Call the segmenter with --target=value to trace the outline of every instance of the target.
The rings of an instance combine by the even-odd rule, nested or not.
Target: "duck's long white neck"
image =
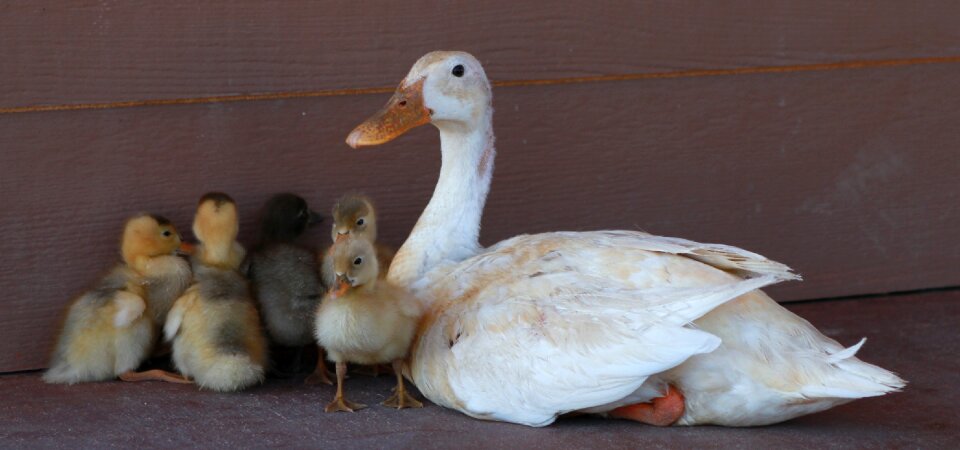
[[[476,254],[480,249],[479,241],[480,221],[491,181],[495,152],[492,125],[492,109],[488,108],[475,126],[466,127],[461,124],[438,124],[441,140],[442,165],[438,181],[432,197],[410,235],[396,255],[391,265],[388,278],[392,282],[407,286],[422,278],[428,271],[446,262],[458,262]]]

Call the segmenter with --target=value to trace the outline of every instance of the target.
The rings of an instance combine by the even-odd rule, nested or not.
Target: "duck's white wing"
[[[693,355],[712,351],[721,343],[715,336],[689,327],[690,323],[717,306],[740,295],[780,280],[773,272],[745,280],[676,253],[692,252],[689,247],[640,233],[555,233],[515,238],[495,246],[483,254],[429,277],[439,305],[426,319],[412,356],[411,373],[420,390],[431,400],[478,417],[539,426],[550,424],[559,414],[614,402],[636,390],[649,376],[674,367]],[[706,278],[695,284],[692,277]]]

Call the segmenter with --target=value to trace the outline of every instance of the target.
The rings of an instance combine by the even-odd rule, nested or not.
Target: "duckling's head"
[[[171,222],[162,216],[147,214],[141,214],[128,219],[125,226],[121,246],[121,251],[124,261],[130,265],[136,265],[139,258],[150,258],[158,256],[174,254],[181,244],[181,237]]]
[[[352,237],[339,241],[332,249],[332,255],[336,284],[332,289],[334,297],[341,295],[350,289],[373,284],[377,279],[379,272],[378,262],[373,244],[367,239]]]
[[[368,197],[356,194],[349,194],[340,198],[335,204],[332,210],[332,214],[334,222],[331,233],[332,241],[337,242],[347,237],[361,237],[375,243],[377,236],[377,228],[375,208]]]
[[[193,224],[193,232],[198,241],[202,243],[200,258],[207,264],[216,265],[225,263],[230,260],[230,254],[239,230],[238,215],[235,203],[231,197],[226,194],[218,192],[211,192],[203,196],[200,200]]]
[[[300,196],[290,193],[280,193],[272,197],[265,205],[261,233],[262,242],[290,242],[297,238],[311,225],[322,222],[322,216],[309,208],[306,201]]]
[[[347,139],[347,144],[354,148],[385,143],[420,125],[431,123],[440,128],[453,128],[463,130],[476,129],[482,122],[490,120],[492,95],[490,84],[479,61],[469,53],[456,51],[435,51],[425,55],[416,62],[385,107],[351,132]]]

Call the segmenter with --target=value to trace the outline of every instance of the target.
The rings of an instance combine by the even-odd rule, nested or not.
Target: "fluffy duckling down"
[[[131,381],[154,379],[170,381],[184,381],[179,376],[156,370],[140,373],[133,372],[148,356],[154,344],[157,328],[153,319],[160,309],[151,305],[151,294],[162,301],[180,295],[191,277],[187,262],[173,254],[181,246],[181,239],[174,226],[167,220],[159,216],[142,214],[129,219],[125,224],[121,247],[123,262],[112,269],[95,287],[75,300],[69,308],[50,363],[50,369],[42,376],[47,383],[73,383],[106,380],[118,377]]]
[[[421,312],[420,304],[406,290],[378,279],[379,268],[375,249],[367,239],[349,238],[335,244],[331,253],[337,283],[324,298],[317,312],[316,321],[316,339],[326,349],[330,360],[336,363],[337,392],[333,401],[325,407],[326,412],[358,410],[366,406],[345,399],[342,392],[348,362],[368,365],[391,362],[397,378],[397,386],[393,395],[384,402],[385,406],[398,408],[411,407],[423,407],[421,403],[408,394],[404,387],[402,365],[411,343]]]
[[[301,348],[306,345],[314,345],[313,326],[315,314],[324,290],[320,282],[319,270],[314,251],[297,244],[297,240],[311,225],[321,222],[321,216],[309,208],[307,203],[302,197],[289,193],[282,193],[274,196],[265,205],[262,222],[260,242],[247,258],[245,271],[251,283],[269,339],[278,346]],[[320,382],[332,384],[325,366],[321,349],[315,372],[307,379],[310,384]]]
[[[175,303],[168,316],[164,329],[166,339],[172,341],[174,363],[183,375],[192,379],[202,388],[220,391],[236,391],[262,382],[267,355],[266,341],[262,332],[257,311],[250,295],[247,282],[237,270],[245,252],[236,241],[238,230],[237,208],[233,200],[224,193],[210,193],[201,198],[193,226],[194,234],[200,243],[194,255],[194,283]]]
[[[368,240],[374,245],[379,266],[379,273],[381,278],[385,277],[394,256],[395,250],[377,242],[377,219],[376,210],[372,201],[369,197],[358,194],[347,194],[340,198],[335,204],[332,210],[333,223],[331,233],[331,237],[334,243],[349,237],[356,237]],[[332,262],[330,252],[332,248],[325,254],[322,269],[322,274],[325,285],[332,286],[335,281],[332,269]]]

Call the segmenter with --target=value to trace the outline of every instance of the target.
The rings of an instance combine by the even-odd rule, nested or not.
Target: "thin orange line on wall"
[[[878,68],[917,65],[960,63],[960,56],[950,56],[883,60],[871,60],[779,66],[768,66],[722,69],[707,69],[666,72],[572,77],[549,79],[503,80],[491,82],[496,87],[537,86],[659,79],[686,78],[781,73]],[[0,114],[109,109],[151,106],[187,105],[289,99],[378,94],[392,93],[395,87],[375,87],[368,88],[340,89],[229,95],[190,98],[156,99],[113,102],[52,105],[37,105],[0,108]]]

